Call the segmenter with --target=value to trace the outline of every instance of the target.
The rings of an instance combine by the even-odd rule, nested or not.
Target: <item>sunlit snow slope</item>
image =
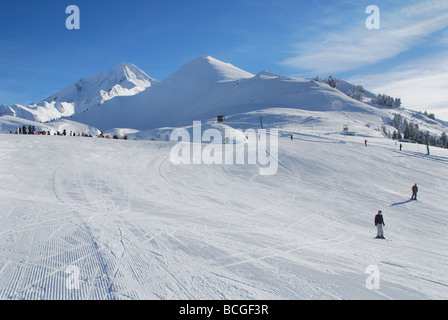
[[[232,115],[250,111],[272,108],[289,108],[301,110],[349,112],[355,114],[368,114],[382,122],[382,117],[389,118],[391,114],[350,98],[340,91],[332,88],[328,85],[305,79],[286,77],[263,71],[255,76],[232,65],[215,59],[209,56],[200,56],[181,67],[178,71],[151,88],[133,96],[118,97],[103,104],[100,108],[75,116],[73,120],[90,125],[105,131],[115,128],[130,128],[140,130],[154,129],[167,126],[174,127],[190,124],[194,120],[203,120],[216,119],[217,115]]]
[[[368,148],[364,146],[362,138],[320,133],[310,126],[308,131],[295,131],[293,140],[284,132],[280,132],[278,174],[260,177],[257,165],[174,165],[170,160],[171,142],[131,141],[76,137],[0,135],[0,273],[0,299],[447,299],[448,246],[448,211],[446,204],[448,165],[448,151],[433,148],[429,157],[421,146],[407,144],[401,153],[391,140],[370,136]],[[373,217],[379,209],[384,211],[386,241],[374,239]],[[366,288],[366,267],[377,266],[380,272],[380,287],[377,291]],[[410,202],[410,188],[415,182],[420,185],[419,201]],[[79,270],[79,287],[73,289],[70,284],[76,274],[73,270]]]

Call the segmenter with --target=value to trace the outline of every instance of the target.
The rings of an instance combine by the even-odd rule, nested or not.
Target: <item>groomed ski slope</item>
[[[174,142],[130,141],[74,137],[0,135],[0,299],[448,299],[448,211],[446,199],[448,168],[448,151],[433,148],[433,155],[426,156],[424,146],[406,144],[403,152],[399,152],[391,140],[369,137],[368,148],[364,147],[364,138],[310,133],[295,134],[293,142],[286,134],[279,138],[279,165],[277,175],[260,177],[257,165],[173,165],[169,159]],[[386,241],[375,239],[373,220],[378,209],[384,211]],[[374,265],[380,272],[380,289],[366,289],[367,267]],[[419,201],[409,202],[411,187],[415,182],[420,186]],[[77,274],[69,271],[79,270],[78,288],[70,287]]]

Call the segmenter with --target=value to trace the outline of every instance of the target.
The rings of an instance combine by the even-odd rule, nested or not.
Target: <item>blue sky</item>
[[[105,0],[84,1],[74,0],[16,0],[0,2],[0,104],[26,104],[41,100],[79,79],[112,68],[122,62],[133,63],[154,78],[162,80],[187,62],[202,54],[207,54],[253,73],[265,70],[287,76],[306,77],[331,75],[361,84],[373,91],[403,98],[405,108],[434,112],[439,118],[448,119],[448,0],[404,1],[355,0],[339,1],[313,0],[306,1],[290,0],[267,1],[257,0],[191,0],[175,1],[129,0],[125,1]],[[66,7],[73,4],[80,8],[80,30],[68,30],[64,24],[69,15],[65,13]],[[380,30],[366,29],[366,7],[376,5],[380,10]]]

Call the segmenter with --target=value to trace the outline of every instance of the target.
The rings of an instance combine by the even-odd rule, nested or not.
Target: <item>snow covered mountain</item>
[[[428,131],[432,134],[438,136],[447,131],[447,123],[434,119],[430,119],[417,112],[400,108],[390,108],[373,105],[369,102],[377,95],[363,88],[361,98],[355,99],[351,93],[361,87],[338,78],[334,87],[318,79],[291,78],[264,71],[254,75],[239,68],[206,55],[202,55],[187,63],[174,73],[160,82],[151,78],[134,65],[122,64],[113,69],[76,82],[39,103],[25,107],[16,105],[0,107],[0,115],[8,115],[35,121],[42,122],[71,116],[70,120],[104,131],[125,132],[140,132],[135,137],[160,139],[152,133],[157,129],[190,126],[195,119],[205,122],[215,121],[218,115],[224,115],[228,119],[233,118],[233,126],[243,126],[258,124],[260,115],[264,117],[271,127],[284,128],[284,124],[293,121],[306,121],[314,126],[325,124],[329,132],[338,131],[347,126],[358,133],[364,134],[373,128],[382,134],[382,127],[391,132],[395,130],[391,123],[397,113],[408,121],[419,125],[421,130]],[[244,123],[235,123],[235,119],[244,119]]]
[[[306,79],[290,78],[263,71],[255,75],[251,74],[232,65],[215,59],[209,56],[200,56],[182,67],[176,72],[155,86],[139,94],[128,97],[121,97],[108,101],[99,109],[76,115],[74,120],[105,130],[116,128],[131,128],[141,130],[153,129],[168,126],[181,126],[189,124],[194,120],[206,120],[213,119],[220,114],[228,115],[236,114],[269,108],[290,108],[311,111],[333,111],[369,114],[372,121],[381,122],[383,117],[390,117],[390,114],[384,113],[376,108],[350,98],[340,91],[325,84]],[[126,115],[122,116],[124,106],[126,106]]]
[[[86,79],[81,79],[42,101],[25,106],[18,105],[8,106],[0,106],[0,115],[8,115],[40,122],[45,122],[63,117],[68,117],[78,113],[82,113],[118,96],[129,96],[139,93],[159,81],[151,78],[133,64],[122,63],[111,70],[105,71]]]
[[[80,122],[91,124],[103,130],[114,128],[124,128],[147,129],[183,123],[186,121],[211,112],[214,116],[216,108],[221,104],[225,102],[222,90],[226,88],[232,88],[239,80],[251,78],[255,76],[230,64],[225,63],[208,56],[200,56],[181,67],[179,70],[155,86],[133,97],[121,97],[105,103],[101,109],[78,115],[73,119]],[[126,116],[122,115],[124,105],[126,105]]]
[[[337,79],[336,85],[336,89],[346,94],[348,94],[352,91],[353,92],[356,90],[357,86],[345,80],[341,79]],[[363,100],[364,102],[369,101],[372,99],[376,98],[376,94],[373,93],[363,88]]]
[[[419,124],[422,130],[447,130],[446,124],[409,110],[374,106],[349,97],[346,93],[356,85],[342,82],[335,88],[318,81],[285,77],[264,71],[254,75],[208,56],[202,56],[185,65],[165,80],[134,95],[109,98],[115,91],[126,92],[126,83],[134,81],[128,73],[119,74],[93,77],[79,82],[79,93],[75,85],[46,100],[47,105],[73,106],[75,113],[72,118],[41,123],[17,117],[25,108],[4,107],[17,116],[0,115],[0,134],[23,125],[35,125],[37,130],[86,132],[96,136],[99,130],[129,134],[129,141],[67,136],[3,134],[0,139],[0,235],[0,299],[22,300],[181,299],[254,300],[447,299],[447,254],[448,210],[445,203],[448,171],[448,149],[433,147],[429,156],[426,146],[403,142],[403,148],[384,136],[381,126],[388,123],[396,113]],[[257,142],[258,157],[270,154],[268,161],[278,169],[274,175],[260,175],[261,161],[252,164],[247,151],[241,164],[175,164],[171,158],[175,142],[148,141],[166,139],[177,125],[191,130],[192,120],[203,120],[203,127],[225,129],[276,128],[267,135],[278,141],[277,156],[272,156],[273,146]],[[374,215],[382,209],[385,217],[385,240],[375,239]],[[411,185],[419,184],[418,202],[409,200]],[[101,107],[82,107],[83,97],[93,103],[102,103]],[[222,145],[223,155],[234,150],[234,145]],[[205,154],[211,150],[206,141],[198,150]],[[347,125],[356,135],[343,134],[342,127]],[[224,123],[216,123],[218,113],[227,116]],[[254,143],[241,144],[248,152]]]

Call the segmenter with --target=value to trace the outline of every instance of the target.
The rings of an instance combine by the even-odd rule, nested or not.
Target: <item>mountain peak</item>
[[[143,91],[158,81],[150,77],[144,72],[134,65],[129,63],[121,63],[110,70],[104,71],[94,75],[86,79],[81,79],[72,84],[46,99],[46,102],[62,103],[63,102],[74,104],[74,112],[79,113],[86,111],[89,107],[101,104],[117,96],[133,95]]]
[[[121,63],[114,68],[115,69],[133,68],[137,68],[134,64],[125,62],[123,62]]]
[[[197,82],[208,83],[216,83],[233,81],[243,79],[252,78],[254,75],[238,68],[229,63],[223,62],[208,55],[201,55],[182,66],[177,72],[168,78],[168,81],[173,81],[173,79],[189,79],[189,81],[196,80]]]
[[[133,82],[135,80],[140,80],[147,81],[151,83],[159,82],[158,81],[150,77],[143,71],[133,64],[124,62],[118,65],[112,69],[107,71],[102,72],[96,75],[103,79],[103,81],[107,79],[113,82],[121,81],[126,80]],[[89,79],[95,78],[94,76]]]

